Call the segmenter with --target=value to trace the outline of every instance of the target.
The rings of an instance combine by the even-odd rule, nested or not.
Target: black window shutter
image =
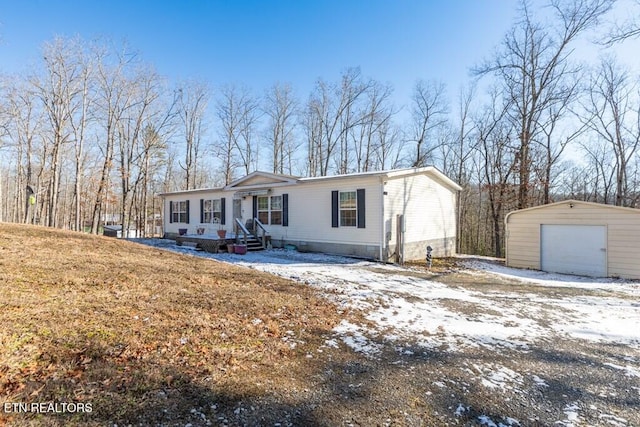
[[[258,209],[257,196],[254,195],[253,198],[253,214],[252,219],[257,218],[258,214]]]
[[[173,201],[170,201],[169,204],[169,223],[173,223],[173,211],[174,207],[173,205]]]
[[[288,194],[283,194],[282,197],[282,211],[283,209],[282,216],[282,226],[288,226]]]
[[[332,223],[332,227],[339,227],[339,193],[336,189],[336,191],[332,191]]]
[[[357,228],[365,228],[365,189],[357,189]]]
[[[186,202],[186,221],[184,221],[188,224],[190,220],[190,202],[188,199]]]
[[[204,223],[204,199],[200,199],[200,223]]]
[[[221,200],[220,204],[221,206],[221,214],[220,223],[221,225],[225,225],[226,211],[226,198],[222,197]]]

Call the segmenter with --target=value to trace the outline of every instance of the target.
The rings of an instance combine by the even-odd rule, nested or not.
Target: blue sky
[[[289,82],[300,100],[306,99],[318,77],[334,82],[347,67],[360,67],[363,75],[392,85],[395,90],[394,99],[397,107],[408,104],[413,87],[418,78],[445,82],[453,109],[461,87],[469,81],[469,69],[491,54],[498,45],[516,17],[518,0],[318,0],[314,1],[200,0],[166,1],[118,0],[0,0],[0,73],[24,73],[37,63],[41,45],[55,36],[80,36],[86,40],[104,36],[118,42],[125,41],[170,81],[192,78],[206,80],[214,89],[223,84],[233,83],[245,85],[260,94],[276,82]],[[640,39],[615,47],[623,59],[638,68]],[[632,0],[621,0],[619,10],[623,16],[631,10],[626,5]],[[602,52],[590,44],[586,49],[591,57]],[[543,0],[532,0],[536,10]]]
[[[42,43],[57,35],[70,36],[79,35],[86,40],[105,35],[117,41],[125,40],[161,73],[173,80],[188,78],[204,79],[214,86],[229,83],[243,84],[260,93],[276,82],[290,82],[299,97],[305,99],[318,77],[335,81],[347,67],[359,66],[365,76],[389,83],[395,88],[396,103],[408,103],[411,90],[417,79],[435,79],[447,84],[451,98],[455,98],[460,86],[468,80],[469,68],[491,53],[513,21],[517,2],[513,0],[461,0],[439,1],[417,0],[230,1],[106,1],[0,0],[0,72],[23,72],[36,62]]]

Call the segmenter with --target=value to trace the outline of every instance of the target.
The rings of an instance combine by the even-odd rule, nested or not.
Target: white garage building
[[[535,269],[552,272],[599,277],[617,277],[633,279],[640,279],[640,209],[627,208],[573,200],[560,202],[511,212],[506,216],[506,265],[514,267]]]

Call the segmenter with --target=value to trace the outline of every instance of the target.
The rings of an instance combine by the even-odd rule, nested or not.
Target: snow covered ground
[[[640,349],[640,282],[611,279],[595,279],[508,268],[492,260],[475,257],[462,258],[463,269],[455,272],[453,281],[438,281],[423,269],[403,267],[323,254],[305,254],[292,251],[272,250],[242,255],[226,254],[210,254],[176,246],[163,240],[148,240],[141,242],[175,251],[214,259],[262,271],[286,278],[317,288],[345,309],[358,310],[370,321],[367,325],[355,324],[345,320],[335,328],[336,338],[327,341],[326,346],[336,346],[339,341],[375,360],[387,346],[402,354],[410,354],[418,349],[435,350],[453,353],[472,348],[498,353],[505,350],[526,352],[539,343],[553,344],[554,340],[571,338],[592,342],[622,345],[635,352]],[[548,387],[543,371],[534,375],[516,372],[498,363],[472,364],[467,367],[487,389],[519,391],[526,380],[541,388]],[[640,378],[640,357],[630,357],[622,364],[612,359],[607,366],[622,375]],[[567,426],[579,425],[580,407],[578,403],[568,401],[563,411],[567,418],[556,423]],[[623,419],[603,411],[601,420],[608,425],[627,425]],[[478,421],[486,425],[519,425],[517,419],[503,424],[488,419]],[[489,282],[502,285],[483,288],[480,284]],[[462,404],[455,411],[462,413],[466,410]]]

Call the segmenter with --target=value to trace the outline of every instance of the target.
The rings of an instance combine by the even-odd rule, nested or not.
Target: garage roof
[[[623,210],[623,211],[631,213],[640,214],[640,209],[634,208],[611,205],[599,203],[589,202],[572,199],[562,201],[528,208],[509,212],[505,217],[505,221],[507,224],[511,215],[549,207],[554,206],[561,205],[578,204],[597,207],[611,209]]]

